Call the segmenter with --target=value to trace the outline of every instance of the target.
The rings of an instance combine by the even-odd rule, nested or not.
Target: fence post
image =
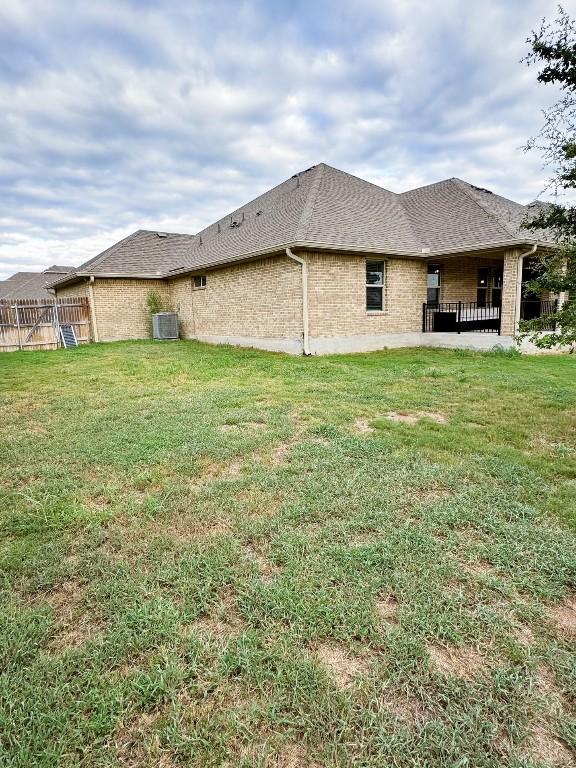
[[[425,333],[426,331],[426,316],[427,304],[423,302],[422,313],[422,332]]]
[[[18,342],[19,350],[23,349],[22,345],[21,334],[20,318],[19,313],[19,308],[18,304],[15,304],[14,306],[16,314],[16,321],[18,337]]]
[[[457,323],[457,333],[460,334],[461,320],[461,310],[462,302],[460,301],[458,302]]]
[[[54,327],[55,335],[56,347],[57,349],[60,345],[59,323],[58,304],[57,299],[53,305],[54,315]]]

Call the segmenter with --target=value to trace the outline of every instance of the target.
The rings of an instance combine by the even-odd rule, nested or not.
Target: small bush
[[[165,302],[160,294],[157,290],[150,290],[146,297],[146,305],[149,317],[148,318],[148,332],[151,338],[153,334],[152,329],[152,316],[160,312],[172,311],[169,303]]]

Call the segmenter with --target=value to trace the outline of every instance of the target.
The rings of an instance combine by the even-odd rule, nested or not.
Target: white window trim
[[[207,285],[207,275],[205,274],[201,274],[203,275],[198,275],[193,277],[191,283],[192,281],[192,288],[194,291],[205,290]],[[197,277],[205,279],[204,280],[204,284],[202,285],[197,286],[195,285],[195,281]]]
[[[387,260],[370,258],[365,260],[365,279],[368,263],[382,263],[382,282],[379,284],[365,282],[364,297],[365,310],[367,315],[380,315],[385,313],[387,309],[386,284],[387,282]],[[366,289],[369,287],[376,287],[382,289],[382,309],[368,309],[366,302]]]

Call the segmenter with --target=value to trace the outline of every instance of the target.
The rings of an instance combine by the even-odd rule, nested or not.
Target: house
[[[5,280],[0,282],[0,299],[11,299],[40,300],[47,299],[54,300],[54,292],[48,289],[48,284],[61,278],[72,271],[74,267],[53,265],[42,272],[17,272]]]
[[[89,296],[95,340],[139,339],[149,335],[145,299],[152,288],[179,314],[181,337],[216,343],[227,343],[295,353],[317,354],[424,345],[483,349],[512,346],[519,319],[530,309],[532,316],[547,309],[540,297],[525,297],[522,285],[530,269],[530,258],[539,249],[554,247],[551,237],[539,237],[521,226],[532,209],[455,178],[397,194],[322,163],[295,175],[195,235],[139,230],[51,284],[59,296]]]

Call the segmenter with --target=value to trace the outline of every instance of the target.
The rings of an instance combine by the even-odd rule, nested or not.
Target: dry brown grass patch
[[[166,707],[150,713],[140,713],[127,722],[117,727],[113,737],[113,747],[119,764],[125,768],[143,768],[143,766],[152,766],[156,768],[177,768],[178,764],[172,755],[161,750],[159,735],[154,732],[154,725],[165,713]]]
[[[229,535],[232,530],[232,523],[226,520],[217,520],[180,514],[164,518],[137,517],[126,515],[119,516],[108,522],[105,528],[107,537],[100,545],[100,549],[106,556],[115,561],[133,561],[142,556],[149,548],[152,543],[161,539],[169,539],[177,546],[188,546],[194,543],[205,542],[217,537]]]
[[[354,423],[353,427],[353,431],[359,434],[368,434],[377,431],[368,423],[367,419],[357,418]]]
[[[351,686],[355,679],[360,676],[367,674],[369,670],[369,664],[366,659],[352,654],[345,647],[340,644],[334,643],[324,643],[316,646],[314,650],[316,657],[327,670],[330,677],[340,689],[345,689]]]
[[[576,638],[576,598],[570,597],[562,603],[552,606],[547,609],[547,614],[549,618],[558,630],[563,634],[571,638]]]
[[[494,575],[494,572],[491,566],[487,561],[482,560],[478,560],[474,562],[460,561],[460,565],[463,571],[475,577],[480,578]]]
[[[569,748],[567,744],[552,733],[548,729],[544,724],[539,723],[534,726],[527,746],[531,757],[535,760],[557,768],[573,768],[576,763],[576,758],[573,751]]]
[[[272,454],[272,463],[277,465],[285,463],[288,456],[291,450],[295,443],[295,441],[289,441],[278,444]]]
[[[218,430],[223,433],[239,432],[243,430],[255,430],[264,429],[266,426],[266,424],[262,422],[247,421],[236,424],[223,424],[218,426]]]
[[[443,674],[460,677],[468,681],[473,680],[487,670],[488,664],[488,660],[486,656],[481,653],[476,649],[470,647],[442,646],[432,644],[428,646],[428,651],[435,667]]]
[[[512,635],[519,645],[527,649],[533,646],[535,639],[534,633],[531,628],[523,624],[515,626],[512,631]]]
[[[53,611],[56,624],[56,628],[49,647],[56,651],[62,651],[77,648],[105,630],[104,620],[92,610],[86,608],[85,601],[86,585],[76,580],[70,580],[61,583],[50,591],[42,593],[34,598],[33,602],[36,604],[47,603]]]
[[[311,760],[308,755],[307,751],[303,745],[294,743],[287,745],[276,755],[267,760],[265,764],[266,768],[320,768],[319,764]]]
[[[399,411],[401,412],[390,411],[385,414],[385,417],[391,421],[410,424],[415,424],[422,420],[427,418],[439,424],[444,424],[448,422],[446,415],[438,412],[429,412],[419,411],[415,412]]]
[[[209,614],[200,618],[189,627],[194,631],[208,634],[217,639],[226,639],[230,637],[241,633],[247,626],[245,620],[239,615],[234,591],[229,587],[221,590],[219,602],[211,609]]]
[[[399,606],[398,600],[392,595],[385,596],[382,596],[376,603],[376,613],[380,621],[384,623],[395,624],[397,623],[397,614]]]
[[[397,688],[385,688],[375,701],[373,705],[376,711],[382,711],[405,723],[412,725],[427,720],[427,714],[421,702],[413,696],[404,691]]]
[[[252,547],[245,547],[246,556],[257,565],[260,575],[263,581],[269,581],[271,580],[280,573],[280,569],[266,558],[262,552]]]

